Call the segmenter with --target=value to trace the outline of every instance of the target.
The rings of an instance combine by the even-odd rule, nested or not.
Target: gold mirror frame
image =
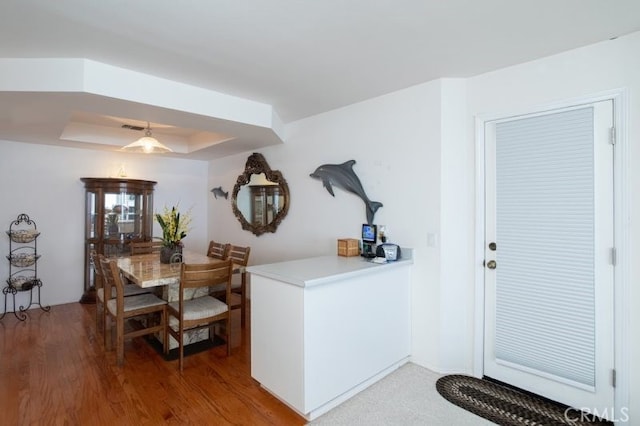
[[[232,208],[234,214],[242,226],[242,229],[250,231],[257,236],[270,232],[274,233],[280,223],[288,213],[290,198],[289,189],[286,181],[280,171],[276,170],[271,170],[263,155],[259,153],[254,153],[248,157],[245,167],[244,173],[239,176],[234,187],[232,197]],[[237,196],[242,187],[250,182],[252,175],[264,173],[267,180],[277,184],[282,192],[284,199],[283,207],[276,215],[272,221],[263,225],[256,225],[251,223],[247,220],[239,209],[237,203]]]

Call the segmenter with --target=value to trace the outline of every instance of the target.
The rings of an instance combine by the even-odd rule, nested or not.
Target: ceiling
[[[143,135],[121,127],[125,124],[144,126],[148,120],[156,137],[173,148],[175,157],[209,160],[282,142],[285,123],[442,77],[468,77],[616,37],[640,30],[640,1],[636,0],[314,0],[182,0],[102,0],[3,0],[0,9],[0,58],[12,60],[3,64],[21,78],[0,80],[0,139],[108,150],[115,150]],[[37,77],[62,58],[86,59],[97,66],[81,65],[83,71],[68,81],[69,87],[81,86],[76,91],[39,84]],[[89,90],[86,82],[104,75],[120,75],[122,80],[138,82],[134,85]],[[44,66],[39,62],[14,62],[16,58],[45,58]],[[166,96],[173,93],[173,99],[157,100],[152,95],[152,88]],[[223,116],[235,107],[239,113]]]

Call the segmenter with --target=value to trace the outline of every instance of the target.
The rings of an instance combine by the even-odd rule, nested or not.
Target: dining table
[[[160,262],[160,253],[153,253],[125,256],[117,258],[117,264],[123,276],[140,287],[152,289],[156,295],[169,302],[179,301],[181,263],[172,263],[166,264]],[[183,250],[182,257],[182,262],[192,264],[217,263],[223,261],[194,251]],[[185,333],[185,345],[209,339],[207,329],[200,329]],[[184,296],[186,300],[204,295],[208,293],[207,287],[197,289],[185,289]],[[170,336],[169,348],[174,349],[178,346],[177,341]],[[161,340],[163,336],[157,336]]]
[[[161,263],[159,253],[144,254],[121,257],[117,258],[117,264],[124,277],[130,281],[143,288],[175,285],[179,284],[181,265],[180,263]],[[194,251],[184,250],[182,254],[182,262],[191,264],[216,263],[222,261]]]

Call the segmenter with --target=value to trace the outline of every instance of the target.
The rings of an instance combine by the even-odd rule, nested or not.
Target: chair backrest
[[[211,240],[208,247],[207,256],[218,259],[223,260],[227,258],[230,247],[230,244],[225,244],[217,242]]]
[[[231,268],[232,263],[229,259],[221,262],[198,264],[194,264],[182,263],[181,268],[181,276],[180,283],[181,289],[203,287],[207,287],[230,282]]]
[[[185,294],[185,289],[196,289],[202,287],[212,287],[221,284],[225,284],[225,301],[229,302],[231,295],[232,262],[228,260],[209,264],[191,264],[183,263],[181,267],[180,289],[178,303],[181,321],[184,310]]]
[[[116,260],[110,260],[103,255],[98,255],[103,280],[105,299],[105,301],[111,299],[114,290],[116,293],[117,304],[119,313],[123,309],[124,297],[124,286]]]
[[[103,288],[103,274],[101,265],[99,259],[98,255],[95,250],[90,250],[90,261],[93,266],[94,272],[95,272],[94,277],[94,286],[96,290]]]
[[[147,241],[143,242],[130,242],[130,254],[133,255],[145,254],[156,253],[160,251],[162,246],[162,241]]]
[[[247,266],[249,258],[250,252],[250,247],[246,247],[231,245],[229,251],[227,258],[231,260],[234,265],[239,266]]]

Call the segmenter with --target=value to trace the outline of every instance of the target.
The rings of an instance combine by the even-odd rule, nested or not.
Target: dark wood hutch
[[[148,241],[152,240],[153,214],[153,193],[156,182],[143,180],[120,178],[90,178],[86,177],[80,179],[85,185],[85,231],[84,292],[79,303],[95,303],[95,276],[91,261],[91,253],[102,254],[108,257],[126,255],[129,251],[129,243],[136,241]]]
[[[270,185],[250,185],[251,197],[251,223],[256,226],[263,226],[272,222],[282,208],[281,192],[280,187],[276,184]]]

